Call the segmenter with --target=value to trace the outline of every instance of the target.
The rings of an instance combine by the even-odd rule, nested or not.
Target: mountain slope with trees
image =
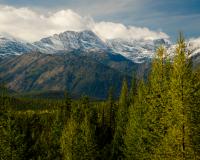
[[[53,55],[50,55],[38,53],[31,53],[6,59],[1,62],[0,69],[0,75],[1,79],[0,82],[6,84],[8,88],[21,93],[25,92],[38,91],[58,91],[63,92],[68,89],[72,95],[80,97],[81,94],[85,94],[91,97],[98,98],[105,98],[107,95],[107,91],[111,85],[118,91],[120,90],[121,82],[125,77],[129,82],[131,78],[131,71],[135,70],[136,66],[130,61],[120,56],[116,56],[108,57],[111,56],[104,53],[89,53],[94,55],[94,59],[92,56],[82,55],[75,53],[65,53]]]

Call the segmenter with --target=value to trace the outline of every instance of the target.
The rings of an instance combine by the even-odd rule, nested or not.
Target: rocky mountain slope
[[[136,63],[142,63],[152,58],[153,58],[154,54],[155,54],[156,48],[162,45],[166,46],[167,48],[170,47],[170,43],[169,41],[164,39],[150,40],[129,40],[117,39],[113,39],[111,40],[107,40],[107,43],[109,47],[110,48],[116,53],[120,54]]]
[[[0,83],[6,83],[9,89],[11,89],[17,92],[44,91],[60,91],[69,90],[72,94],[77,95],[86,94],[93,97],[102,98],[106,97],[109,86],[114,86],[118,91],[120,88],[121,82],[125,76],[129,81],[134,69],[136,71],[138,66],[130,60],[122,56],[123,55],[113,53],[102,40],[97,37],[92,31],[85,31],[83,32],[67,32],[51,37],[45,38],[32,44],[19,41],[13,38],[1,38],[0,49],[9,48],[8,52],[3,52],[0,58]]]
[[[85,94],[95,98],[104,98],[107,96],[107,92],[110,86],[112,86],[118,91],[119,91],[123,78],[126,78],[129,82],[131,79],[129,73],[134,70],[136,66],[130,61],[122,57],[115,56],[109,57],[109,54],[104,53],[104,56],[98,57],[93,58],[87,55],[81,55],[75,52],[65,53],[49,54],[35,53],[23,54],[19,56],[8,57],[1,60],[0,71],[0,83],[6,83],[7,87],[17,92],[44,91],[63,91],[67,90],[74,95],[79,96]]]
[[[173,54],[174,47],[169,40],[165,39],[149,40],[135,40],[115,39],[103,41],[95,34],[91,31],[86,31],[78,32],[68,31],[63,33],[57,34],[50,37],[44,38],[39,41],[32,43],[23,42],[14,38],[0,36],[0,83],[5,83],[9,89],[19,92],[46,91],[56,91],[56,92],[68,90],[74,95],[86,94],[92,97],[99,98],[106,98],[109,86],[114,86],[118,91],[120,88],[122,79],[125,78],[130,81],[133,72],[144,72],[150,68],[150,63],[158,46],[163,45],[167,48],[169,52]],[[196,65],[200,65],[200,41],[197,39],[187,41],[187,47],[191,52],[191,56]]]

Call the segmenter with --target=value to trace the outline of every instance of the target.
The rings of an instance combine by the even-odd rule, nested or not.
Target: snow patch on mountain
[[[130,59],[136,63],[143,63],[146,59],[150,59],[154,56],[156,49],[161,45],[165,45],[163,46],[169,47],[171,43],[170,42],[170,41],[166,39],[148,40],[142,39],[136,40],[128,39],[130,40],[118,39],[112,39],[114,40],[109,40],[107,41],[107,45],[116,53],[120,54],[129,59]]]
[[[1,57],[9,55],[21,55],[21,54],[29,52],[33,50],[33,46],[32,45],[25,42],[23,42],[12,37],[8,36],[4,36],[0,35],[0,57]]]
[[[188,56],[191,57],[192,57],[200,55],[200,38],[196,38],[198,39],[192,39],[188,40],[185,42],[187,50],[188,50],[190,55]],[[170,57],[172,58],[174,56],[176,49],[177,45],[175,44],[171,44],[169,48],[167,48],[167,52]]]
[[[198,39],[190,39],[188,43],[187,44],[187,48],[191,51],[191,55],[189,56],[193,56],[200,55],[200,38],[196,38]]]
[[[60,34],[56,34],[51,37],[44,38],[39,41],[34,43],[35,47],[36,45],[37,47],[40,52],[53,54],[59,51],[66,51],[79,50],[83,51],[98,50],[107,50],[107,47],[102,40],[91,31],[76,32],[72,31],[68,31]]]

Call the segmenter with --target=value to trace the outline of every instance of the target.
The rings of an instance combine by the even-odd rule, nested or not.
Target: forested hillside
[[[9,96],[9,92],[2,84],[0,95],[0,159],[5,160],[88,160],[108,160],[119,160],[123,159],[138,160],[145,160],[149,159],[156,160],[196,160],[200,159],[200,71],[193,68],[192,60],[190,58],[190,51],[187,50],[183,36],[180,35],[173,59],[168,56],[164,47],[159,48],[153,61],[151,70],[147,78],[143,79],[137,75],[134,76],[130,88],[125,78],[123,81],[120,94],[111,86],[108,92],[107,100],[103,101],[91,101],[89,97],[85,96],[77,100],[73,100],[68,92],[65,93],[65,98],[61,100],[51,99],[35,99],[15,97]],[[114,95],[120,95],[117,100]]]

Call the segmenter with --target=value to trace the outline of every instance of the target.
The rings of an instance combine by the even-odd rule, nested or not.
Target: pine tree
[[[5,105],[7,105],[6,102],[7,101],[9,100],[8,91],[5,85],[6,84],[0,84],[0,108],[2,111],[7,109],[8,106]]]
[[[121,93],[119,99],[119,104],[116,117],[116,124],[115,131],[113,139],[112,148],[112,157],[115,159],[122,159],[124,157],[123,154],[123,144],[124,146],[123,138],[126,126],[128,119],[128,86],[126,80],[124,80],[122,86]]]
[[[162,154],[162,145],[161,147],[162,140],[165,134],[166,129],[165,122],[165,111],[168,106],[169,101],[168,99],[169,85],[170,61],[169,61],[164,47],[160,47],[157,51],[156,55],[152,63],[152,68],[150,74],[148,78],[148,83],[144,84],[142,81],[139,86],[137,95],[134,100],[135,102],[131,107],[129,113],[130,114],[129,118],[129,122],[126,130],[125,143],[125,154],[128,159],[143,159],[148,158],[153,159],[157,159],[161,158],[159,154]]]
[[[3,136],[0,142],[0,158],[4,159],[17,160],[21,160],[25,159],[24,156],[25,147],[24,140],[24,133],[19,130],[17,123],[18,123],[17,119],[15,119],[15,112],[10,109],[8,109],[6,115],[5,113],[6,119],[5,126],[2,126],[0,134],[1,135]],[[9,108],[9,103],[7,100],[5,103],[8,108]]]
[[[82,121],[77,121],[71,117],[67,123],[62,133],[61,140],[60,139],[61,145],[61,150],[63,157],[64,160],[78,160],[95,159],[96,155],[97,155],[96,146],[94,139],[94,131],[90,123],[90,121],[87,114],[86,115],[87,112],[86,111],[84,117]]]
[[[147,159],[151,157],[149,157],[148,146],[147,141],[149,137],[148,138],[147,121],[148,121],[144,115],[148,112],[148,107],[146,102],[147,90],[145,85],[143,81],[141,81],[138,86],[137,94],[136,95],[134,99],[135,102],[133,106],[132,104],[129,109],[129,118],[126,129],[124,130],[126,131],[124,137],[124,147],[123,152],[125,156],[125,159],[131,160],[136,159],[134,160],[141,159]]]
[[[147,120],[149,137],[149,142],[151,145],[149,148],[149,152],[152,159],[154,158],[157,159],[162,157],[162,145],[161,145],[163,137],[165,136],[166,128],[166,111],[169,106],[169,88],[170,66],[170,62],[168,59],[167,54],[165,48],[161,46],[161,47],[157,49],[156,57],[154,59],[152,63],[152,69],[149,78],[148,87],[149,92],[147,97],[148,111],[145,116],[146,116]]]
[[[60,140],[61,148],[61,152],[63,156],[63,160],[72,160],[76,159],[76,153],[77,155],[75,148],[77,144],[78,143],[76,139],[78,137],[76,137],[78,133],[78,129],[77,129],[78,127],[77,122],[72,118],[70,118],[67,123],[67,124],[64,129],[62,133],[61,139]]]
[[[90,159],[95,159],[96,155],[97,155],[96,146],[94,139],[94,133],[91,126],[90,121],[89,121],[87,116],[86,115],[83,121],[80,126],[81,131],[80,138],[81,140],[82,138],[82,142],[83,146],[82,145],[80,149],[82,149],[82,154],[80,156],[82,157],[79,159],[85,159],[83,160]]]
[[[115,106],[114,101],[114,89],[111,87],[109,90],[108,100],[109,114],[109,126],[112,130],[112,132],[114,132],[115,122],[115,118],[114,120],[115,115],[114,117],[115,113],[115,108],[114,104]]]
[[[65,114],[66,118],[69,118],[71,113],[72,104],[72,100],[68,92],[65,92]]]
[[[171,107],[168,111],[168,125],[167,132],[163,140],[163,146],[165,149],[166,156],[171,159],[194,159],[193,154],[194,156],[193,150],[191,146],[191,137],[190,139],[191,132],[190,128],[191,124],[189,118],[191,110],[193,104],[191,104],[191,100],[193,96],[193,87],[192,81],[193,77],[191,60],[189,58],[189,52],[187,51],[185,42],[181,33],[180,35],[176,49],[175,56],[173,60],[173,65],[170,84]]]
[[[62,124],[63,125],[67,120],[68,119],[70,118],[71,111],[72,105],[71,107],[72,103],[71,105],[72,101],[71,98],[68,92],[66,91],[64,94],[64,102],[62,106],[60,107],[59,112],[59,117]]]
[[[189,118],[191,125],[190,130],[191,128],[191,133],[190,137],[192,137],[192,145],[194,152],[194,159],[200,159],[200,106],[199,108],[200,104],[200,71],[195,71],[194,76],[192,80],[193,87],[193,91],[192,93],[193,95],[191,99],[190,99],[192,106],[190,111],[191,111]]]
[[[137,86],[136,82],[137,84],[136,79],[136,74],[134,73],[132,78],[131,85],[129,93],[129,104],[132,104],[133,105],[136,92],[136,84]]]

